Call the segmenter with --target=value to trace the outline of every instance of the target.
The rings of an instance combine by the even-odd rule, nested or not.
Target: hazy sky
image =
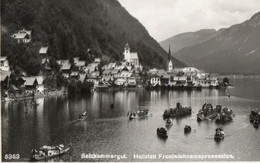
[[[200,29],[211,29],[213,28],[218,29],[224,27],[228,27],[234,24],[240,23],[248,19],[256,13],[260,11],[260,0],[118,0],[122,6],[126,8],[130,14],[139,20],[146,28],[151,36],[153,36],[157,41],[161,41],[179,33],[192,31],[196,31]]]

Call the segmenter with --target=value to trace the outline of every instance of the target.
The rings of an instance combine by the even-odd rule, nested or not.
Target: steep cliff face
[[[234,25],[224,30],[219,34],[212,38],[200,44],[184,48],[176,53],[175,56],[182,61],[189,65],[192,65],[197,67],[211,72],[228,73],[233,73],[256,74],[260,74],[260,12],[253,16],[248,20],[240,24]]]
[[[48,45],[51,55],[57,58],[68,58],[75,56],[85,55],[90,47],[96,55],[107,61],[117,61],[123,59],[123,55],[124,45],[128,42],[132,51],[138,52],[140,61],[145,67],[156,67],[163,68],[166,64],[167,54],[154,39],[150,36],[145,28],[138,20],[134,18],[122,7],[118,1],[114,0],[42,0],[3,0],[1,4],[2,13],[2,24],[6,30],[2,33],[3,37],[8,37],[13,33],[20,29],[24,28],[32,30],[32,46],[38,46],[43,44]],[[8,48],[8,46],[2,47],[2,51],[7,55],[13,52]],[[175,66],[181,66],[185,65],[174,58],[173,58]],[[7,44],[8,38],[5,38],[2,44]]]

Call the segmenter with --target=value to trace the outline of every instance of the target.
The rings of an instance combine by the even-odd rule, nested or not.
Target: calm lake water
[[[37,148],[43,145],[54,145],[63,144],[71,147],[68,154],[49,160],[50,161],[118,161],[117,159],[82,159],[81,154],[126,154],[127,158],[120,161],[202,161],[199,159],[134,159],[133,154],[176,154],[195,155],[214,154],[212,155],[220,154],[233,155],[235,159],[224,159],[226,161],[246,161],[244,160],[256,161],[260,161],[260,129],[253,128],[249,121],[249,115],[250,111],[257,108],[260,109],[260,78],[232,78],[231,83],[236,87],[230,89],[231,99],[226,96],[227,90],[206,89],[187,91],[148,91],[144,90],[95,92],[89,95],[68,97],[70,96],[48,97],[37,99],[38,106],[31,108],[28,114],[25,113],[25,101],[20,101],[8,103],[2,103],[1,107],[2,121],[2,157],[3,161],[9,161],[4,159],[5,154],[20,154],[21,159],[11,161],[26,161],[30,154],[32,148]],[[220,104],[233,110],[235,114],[233,121],[224,125],[217,124],[213,121],[205,121],[198,123],[196,119],[196,114],[205,102],[215,105]],[[165,126],[165,122],[162,117],[163,111],[171,107],[175,107],[176,102],[180,102],[184,106],[192,106],[193,111],[191,116],[180,119],[173,119],[173,125],[168,130],[168,139],[164,141],[158,138],[156,134],[156,128]],[[134,111],[147,108],[152,115],[145,119],[135,120],[129,121],[126,115],[128,111]],[[226,135],[224,140],[219,143],[214,142],[214,132],[217,127],[223,127]],[[86,121],[77,121],[77,116],[81,114],[86,111],[88,116]],[[185,135],[183,129],[185,125],[189,125],[193,128],[190,134]],[[221,161],[222,159],[204,159],[210,161]],[[109,105],[114,104],[113,108]]]

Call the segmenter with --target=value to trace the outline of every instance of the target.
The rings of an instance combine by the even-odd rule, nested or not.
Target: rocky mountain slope
[[[184,48],[177,52],[174,56],[189,65],[197,67],[205,70],[210,72],[227,73],[257,74],[260,74],[260,11],[254,15],[248,20],[240,24],[234,25],[224,30],[220,33],[212,38],[201,43],[196,45]]]
[[[204,29],[194,32],[187,32],[176,35],[165,40],[160,42],[160,45],[166,50],[168,50],[170,45],[172,53],[174,53],[182,49],[182,48],[191,46],[202,43],[203,42],[210,39],[218,34],[218,33],[223,30],[217,31],[214,29]]]

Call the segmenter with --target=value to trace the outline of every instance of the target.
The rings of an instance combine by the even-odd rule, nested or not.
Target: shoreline
[[[1,98],[1,103],[10,102],[23,100],[37,98],[35,99],[44,97],[55,96],[65,95],[69,92],[66,90],[54,90],[56,91],[52,91],[44,93],[38,93],[33,96],[32,95],[22,96],[17,97],[13,98],[7,98],[9,97],[3,98]]]

